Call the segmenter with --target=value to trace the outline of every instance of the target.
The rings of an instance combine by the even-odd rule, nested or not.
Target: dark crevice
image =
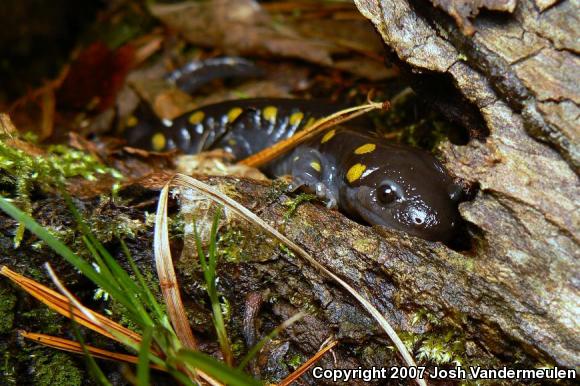
[[[396,64],[401,70],[401,74],[416,93],[425,103],[431,106],[444,116],[452,123],[456,125],[454,130],[449,131],[448,138],[454,145],[466,145],[470,139],[484,140],[489,135],[489,131],[479,110],[465,98],[453,84],[453,80],[451,75],[424,71],[420,73],[415,72],[413,67],[407,63],[400,60],[390,47],[385,46],[386,56],[387,62]]]

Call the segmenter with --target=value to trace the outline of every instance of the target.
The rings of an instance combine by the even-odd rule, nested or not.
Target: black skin
[[[291,175],[296,186],[304,186],[326,200],[329,207],[337,207],[352,217],[373,225],[380,225],[396,229],[427,240],[447,242],[455,236],[460,222],[457,206],[462,192],[441,164],[429,153],[418,149],[390,144],[384,139],[356,131],[356,124],[351,128],[334,128],[335,134],[331,136],[327,132],[295,149],[289,154],[273,161],[264,170],[272,176]],[[306,126],[310,118],[318,119],[337,110],[337,106],[317,101],[265,98],[223,102],[207,106],[176,119],[162,123],[139,117],[138,123],[127,132],[130,145],[151,149],[151,137],[161,132],[166,140],[162,150],[176,148],[190,154],[213,148],[223,148],[232,153],[236,159],[242,159],[292,135]],[[357,174],[348,172],[356,165],[365,170]],[[357,155],[355,150],[364,145],[367,151]],[[239,114],[231,114],[233,108],[238,108]],[[323,142],[325,134],[331,138]]]

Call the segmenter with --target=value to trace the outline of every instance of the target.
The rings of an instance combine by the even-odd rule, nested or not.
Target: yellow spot
[[[304,116],[305,115],[301,112],[296,112],[290,115],[289,121],[290,125],[294,126],[299,124],[303,118]]]
[[[293,159],[294,162],[298,161],[300,158],[299,156],[295,156]]]
[[[320,163],[316,161],[312,161],[311,163],[310,161],[310,166],[315,170],[318,172],[322,171],[321,170],[321,166]]]
[[[127,120],[126,122],[126,126],[129,127],[133,127],[137,125],[138,124],[138,120],[135,116],[131,115]]]
[[[243,110],[242,109],[238,107],[234,107],[227,113],[228,122],[232,122],[241,114]]]
[[[269,120],[267,121],[273,122],[276,120],[277,114],[278,109],[276,107],[272,106],[268,106],[264,108],[262,112],[264,119]]]
[[[201,123],[205,116],[205,115],[203,111],[196,111],[189,116],[189,119],[188,119],[191,124],[197,124]]]
[[[151,144],[154,151],[161,151],[165,148],[166,144],[166,138],[164,134],[162,133],[157,133],[152,136],[151,140]]]
[[[336,131],[337,130],[333,129],[329,131],[322,137],[321,142],[322,144],[327,142],[335,136]]]
[[[228,144],[232,146],[235,145],[236,145],[237,141],[234,139],[229,139],[228,142]]]
[[[310,117],[305,126],[306,127],[312,126],[316,121],[317,120],[313,117]]]
[[[361,146],[354,150],[354,154],[359,154],[357,155],[369,153],[373,152],[376,148],[376,144],[370,143],[368,143]]]
[[[349,183],[352,183],[360,178],[363,173],[366,169],[366,165],[365,165],[358,163],[354,165],[347,171],[346,177]]]

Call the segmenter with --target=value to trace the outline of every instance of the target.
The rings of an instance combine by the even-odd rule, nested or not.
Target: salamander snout
[[[448,241],[455,235],[459,224],[460,218],[458,211],[454,202],[446,197],[441,197],[441,201],[428,203],[418,197],[402,203],[392,213],[397,225],[395,227],[406,231],[411,234],[421,237],[428,240]]]
[[[457,207],[457,201],[450,190],[449,180],[437,173],[423,173],[415,171],[406,175],[379,168],[358,185],[347,188],[346,193],[349,211],[372,225],[380,225],[400,230],[421,238],[434,241],[450,241],[457,233],[461,219]]]

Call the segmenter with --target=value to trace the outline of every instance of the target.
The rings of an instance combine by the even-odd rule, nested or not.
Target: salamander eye
[[[399,195],[400,190],[397,186],[391,183],[384,183],[377,188],[377,197],[378,201],[384,204],[389,204],[395,201],[400,198],[400,193]]]

